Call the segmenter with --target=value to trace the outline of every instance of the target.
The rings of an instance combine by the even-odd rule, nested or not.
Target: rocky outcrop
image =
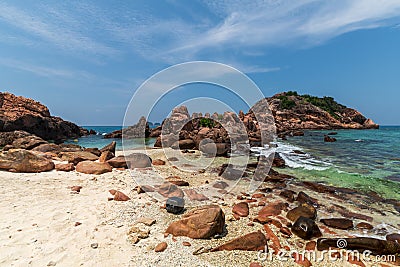
[[[95,174],[97,175],[112,171],[112,167],[107,163],[103,163],[91,161],[82,161],[78,163],[76,167],[76,171],[79,172],[87,174]]]
[[[111,133],[105,135],[104,138],[122,138],[123,134],[125,138],[146,138],[150,136],[150,130],[148,122],[147,122],[145,117],[142,116],[138,122],[138,123],[132,126],[130,126],[124,129],[115,131]]]
[[[65,121],[58,117],[51,116],[48,108],[42,104],[36,101],[9,93],[0,93],[0,132],[26,131],[39,137],[45,140],[52,140],[57,143],[59,143],[69,138],[77,138],[85,134],[88,134],[88,131],[81,128],[69,121]]]
[[[269,106],[274,116],[278,134],[279,133],[284,132],[288,132],[301,129],[375,129],[380,127],[376,124],[370,119],[368,119],[355,109],[349,108],[336,102],[333,98],[329,97],[320,98],[307,95],[300,95],[295,92],[286,92],[284,93],[279,93],[268,99]]]

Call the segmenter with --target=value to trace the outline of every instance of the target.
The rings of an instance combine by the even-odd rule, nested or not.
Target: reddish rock
[[[309,261],[307,257],[305,257],[305,255],[298,253],[296,253],[296,252],[292,254],[292,258],[294,259],[295,263],[299,264],[300,265],[305,267],[309,267],[312,266],[311,262]]]
[[[81,225],[83,223],[77,222],[75,222],[75,227]]]
[[[267,251],[267,241],[268,241],[264,234],[260,231],[257,231],[234,239],[226,243],[211,250],[211,252],[227,250],[226,251],[238,250],[251,251]]]
[[[284,198],[285,199],[290,202],[294,202],[295,198],[295,192],[291,190],[284,190],[278,195]]]
[[[191,245],[191,243],[186,241],[185,241],[182,243],[183,245],[184,246],[190,247]]]
[[[316,247],[316,241],[309,241],[311,242],[307,242],[305,248],[306,251],[314,251]]]
[[[73,163],[67,163],[65,164],[55,164],[55,168],[57,171],[61,171],[68,172],[75,170],[75,167]]]
[[[257,262],[253,262],[249,264],[251,265],[248,267],[261,267],[263,266],[259,263]]]
[[[115,155],[116,149],[116,141],[112,141],[112,142],[99,150],[102,152],[108,151]]]
[[[82,135],[88,133],[85,130],[70,122],[65,121],[58,117],[51,116],[48,108],[42,104],[31,99],[26,98],[13,95],[12,93],[0,92],[0,132],[8,132],[18,130],[26,131],[46,140],[52,140],[59,143],[67,139],[80,137]]]
[[[284,235],[288,237],[291,237],[292,236],[292,232],[286,227],[281,227],[280,230],[280,232]]]
[[[210,199],[206,196],[202,194],[197,192],[196,190],[192,189],[186,189],[184,191],[188,198],[193,201],[205,201]]]
[[[157,191],[158,193],[167,198],[174,197],[178,197],[183,198],[184,196],[184,194],[182,190],[175,185],[171,183],[167,182],[165,182],[161,185],[160,185]]]
[[[82,186],[72,186],[71,189],[71,191],[76,192],[78,192],[79,193],[82,188]]]
[[[76,171],[79,172],[87,174],[93,174],[97,175],[112,171],[112,167],[107,163],[103,163],[90,161],[81,161],[83,162],[79,162],[76,167]]]
[[[304,203],[299,206],[289,211],[286,216],[289,220],[294,221],[295,221],[300,217],[310,218],[310,219],[314,220],[317,216],[317,212],[315,208],[311,205],[306,203]]]
[[[117,168],[128,168],[128,167],[132,169],[137,168],[142,168],[151,167],[151,159],[146,154],[140,153],[133,153],[125,157],[126,156],[121,156],[115,157],[107,161],[112,167]]]
[[[261,193],[255,193],[257,194],[253,194],[252,197],[253,198],[263,198],[265,195]]]
[[[99,158],[99,162],[103,163],[106,162],[114,157],[114,154],[111,152],[107,150],[107,151],[102,152]]]
[[[171,223],[165,232],[177,236],[186,236],[195,239],[206,239],[212,237],[217,234],[222,234],[224,229],[225,221],[225,216],[222,210],[219,206],[215,205],[208,205],[199,207],[192,210],[183,215],[181,220]]]
[[[158,244],[155,248],[155,252],[161,252],[165,251],[168,246],[166,242],[162,242]]]
[[[273,225],[277,228],[280,229],[282,226],[281,222],[275,219],[272,219],[272,217],[269,221],[269,223]]]
[[[75,152],[61,152],[59,155],[63,161],[69,161],[67,162],[72,163],[75,165],[83,161],[94,161],[98,160],[98,156],[95,155],[87,151],[79,151]]]
[[[329,219],[321,219],[320,221],[327,226],[338,229],[346,230],[354,228],[353,221],[348,219],[342,218],[331,218]]]
[[[280,214],[281,214],[282,211],[287,208],[287,204],[279,201],[271,203],[264,207],[260,210],[256,219],[261,223],[263,223],[267,222],[270,216],[276,216]]]
[[[123,193],[119,191],[113,190],[110,190],[110,193],[113,195],[114,195],[114,201],[127,201],[131,199]],[[114,192],[112,194],[111,191],[112,191]]]
[[[273,160],[272,167],[283,168],[285,167],[285,162],[283,158],[281,157],[279,153],[275,153],[275,156]]]
[[[93,154],[97,156],[97,157],[101,157],[99,156],[103,153],[97,148],[84,148],[84,149],[83,151],[92,153]]]
[[[232,212],[242,217],[247,217],[249,214],[249,207],[248,203],[244,202],[242,202],[235,204],[233,207]]]
[[[7,152],[0,153],[0,169],[7,170],[11,170],[15,172],[28,173],[33,173],[49,171],[54,169],[55,165],[51,160],[47,159],[43,156],[37,155],[29,151],[21,149],[12,149]]]
[[[279,252],[279,251],[282,247],[278,237],[275,234],[268,225],[265,224],[263,227],[267,234],[267,239],[272,241],[272,243],[271,248],[274,249],[275,254]]]
[[[371,224],[365,222],[361,222],[357,224],[355,228],[357,229],[364,230],[362,229],[370,230],[374,228]]]
[[[30,150],[35,148],[43,144],[46,144],[47,142],[41,138],[34,135],[32,135],[30,136],[22,137],[15,140],[13,142],[10,147],[10,148],[17,149],[23,149]]]
[[[180,186],[189,186],[189,183],[187,181],[179,180],[169,180],[169,182],[175,185]]]
[[[166,162],[160,159],[156,159],[152,161],[152,164],[155,165],[165,165],[166,163]]]

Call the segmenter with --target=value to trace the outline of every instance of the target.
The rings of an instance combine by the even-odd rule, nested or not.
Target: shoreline
[[[371,236],[383,239],[386,233],[400,233],[400,222],[398,214],[390,205],[374,201],[367,195],[358,195],[351,191],[333,192],[332,187],[322,186],[311,187],[289,179],[273,179],[263,183],[261,190],[256,191],[260,196],[248,196],[237,193],[225,196],[223,200],[211,200],[210,203],[218,204],[225,213],[227,233],[220,238],[208,240],[192,239],[185,237],[164,237],[164,232],[170,223],[179,219],[183,215],[173,215],[168,213],[161,207],[163,203],[150,197],[146,194],[138,194],[134,177],[151,177],[153,171],[146,169],[139,169],[132,171],[114,169],[112,172],[100,175],[83,174],[76,172],[60,172],[54,171],[35,174],[25,174],[2,172],[0,187],[4,198],[0,207],[1,214],[8,214],[10,220],[1,220],[0,227],[1,234],[0,245],[5,249],[0,258],[0,264],[8,265],[51,266],[92,266],[96,265],[147,266],[169,266],[173,265],[212,266],[248,266],[252,262],[259,262],[264,266],[293,266],[294,262],[291,258],[286,262],[261,261],[257,258],[258,252],[244,251],[222,251],[193,255],[193,252],[201,248],[215,247],[241,235],[259,230],[264,232],[263,224],[254,221],[260,209],[265,207],[259,204],[263,202],[267,206],[278,201],[288,203],[288,208],[279,215],[270,217],[277,221],[269,225],[282,245],[301,252],[309,242],[294,235],[289,238],[281,233],[277,223],[287,225],[289,220],[285,218],[286,211],[297,207],[297,202],[281,192],[305,192],[310,198],[318,201],[318,216],[316,222],[320,227],[324,237],[338,237]],[[221,179],[213,169],[222,163],[217,161],[209,171],[202,174],[182,171],[178,168],[173,168],[168,161],[165,166],[153,166],[155,171],[165,177],[178,176],[190,184],[189,188],[204,180]],[[341,230],[327,227],[318,221],[322,218],[344,217],[352,217],[354,225],[363,222],[373,225],[374,230]],[[240,195],[249,201],[250,213],[248,217],[236,218],[231,208],[236,204]],[[148,237],[142,239],[136,244],[132,244],[128,233],[133,225],[149,232]],[[120,190],[132,199],[126,202],[108,201],[110,189]],[[321,262],[311,260],[313,266],[343,266],[343,261],[331,262],[327,259]],[[151,158],[167,160],[160,149],[151,149],[150,154]],[[157,221],[151,226],[134,223],[141,218],[153,218]],[[167,242],[168,246],[165,252],[157,253],[153,249],[161,242]],[[73,193],[69,187],[77,185],[83,186],[79,194]],[[192,246],[184,246],[182,242],[189,242]],[[98,244],[93,249],[92,244]],[[196,157],[191,154],[187,157]]]

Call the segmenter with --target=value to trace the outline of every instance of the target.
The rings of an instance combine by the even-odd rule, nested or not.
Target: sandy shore
[[[193,256],[194,251],[202,247],[210,248],[244,234],[263,229],[262,225],[246,226],[258,211],[258,208],[252,208],[250,216],[237,221],[232,218],[232,204],[238,201],[233,197],[218,202],[226,214],[228,234],[220,240],[194,240],[184,237],[164,237],[165,230],[171,222],[177,220],[180,216],[168,214],[165,209],[161,209],[162,203],[145,194],[139,194],[134,189],[137,185],[133,177],[137,176],[146,177],[151,171],[143,170],[133,172],[113,169],[113,172],[100,175],[90,175],[73,172],[67,173],[54,171],[37,174],[25,174],[0,172],[0,193],[2,197],[0,204],[0,266],[248,266],[252,262],[259,261],[257,252],[236,251],[207,253]],[[157,168],[158,173],[168,176],[177,175],[190,182],[217,177],[215,173],[193,174],[173,168],[169,164]],[[132,244],[127,233],[139,218],[156,218],[156,223],[151,226],[136,224],[143,231],[150,231],[149,236],[136,244]],[[120,190],[129,196],[132,200],[125,202],[108,201],[110,189]],[[285,239],[276,231],[282,243],[291,247],[304,245],[306,242],[296,237]],[[389,217],[371,213],[375,225],[388,220],[395,220],[392,224],[400,223],[397,216]],[[294,261],[263,261],[262,266],[294,266]],[[322,262],[312,262],[314,266],[352,266],[346,262],[332,263],[326,260]],[[159,253],[154,252],[155,246],[165,240],[168,244],[166,251]],[[154,149],[151,153],[153,158],[163,158],[161,151]],[[351,204],[337,199],[326,199],[351,208]],[[79,194],[71,192],[71,186],[83,186]],[[270,200],[283,199],[275,194],[271,194]],[[351,237],[354,233],[335,231]],[[183,246],[184,241],[190,242],[192,246]],[[330,216],[322,211],[321,216]],[[316,197],[315,193],[307,192],[312,196]]]

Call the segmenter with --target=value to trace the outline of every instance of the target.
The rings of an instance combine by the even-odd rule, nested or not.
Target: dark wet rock
[[[335,188],[318,183],[306,181],[302,183],[304,184],[303,185],[308,188],[314,191],[321,193],[326,193],[333,194],[336,192]]]
[[[309,218],[301,217],[299,217],[293,225],[292,228],[292,232],[299,237],[304,239],[307,240],[314,238],[320,237],[323,235],[322,234],[319,228],[316,224],[315,221]]]
[[[112,167],[107,163],[103,163],[91,161],[80,161],[76,166],[76,171],[79,172],[87,174],[93,174],[98,175],[112,171]]]
[[[175,214],[179,214],[183,212],[185,203],[184,199],[180,197],[171,197],[166,200],[166,208],[167,212]]]
[[[317,240],[317,247],[318,251],[327,250],[330,248],[337,248],[342,246],[342,244],[345,244],[345,248],[349,250],[356,250],[360,252],[367,250],[371,251],[373,255],[394,255],[400,253],[400,244],[396,242],[366,237],[358,237],[356,238],[322,238]]]
[[[284,160],[279,153],[275,153],[274,159],[273,160],[272,167],[282,168],[286,167],[284,166],[286,165]]]
[[[289,211],[288,212],[286,216],[289,220],[293,221],[293,222],[298,220],[299,217],[303,217],[315,220],[317,216],[317,212],[314,206],[310,205],[306,203],[304,203],[299,206]]]
[[[211,252],[220,251],[225,251],[223,250],[230,251],[234,250],[253,251],[267,251],[267,241],[268,241],[266,237],[261,231],[257,231],[257,232],[250,233],[240,237],[234,239],[222,245],[212,249]]]
[[[95,155],[90,152],[84,151],[79,151],[75,152],[61,152],[59,155],[61,159],[61,160],[66,161],[75,165],[83,161],[94,161],[98,160],[99,157]]]
[[[23,149],[13,149],[6,152],[0,153],[0,169],[17,172],[26,173],[33,173],[49,171],[54,169],[55,167],[54,163],[50,160],[44,157]]]
[[[112,141],[111,143],[107,145],[100,149],[101,153],[102,152],[108,151],[114,154],[115,156],[116,146],[116,141]]]
[[[242,202],[235,204],[232,209],[232,212],[240,216],[241,217],[247,217],[249,214],[249,206],[247,202]]]
[[[327,135],[325,135],[324,138],[324,142],[335,142],[338,140],[335,138],[331,137]]]
[[[353,221],[348,219],[342,218],[330,218],[328,219],[321,219],[320,221],[327,226],[330,227],[338,229],[346,230],[354,228]]]
[[[291,190],[284,190],[278,195],[284,198],[285,199],[290,202],[294,202],[295,198],[295,193],[297,193]]]
[[[199,193],[194,189],[185,189],[184,192],[189,199],[193,201],[205,201],[210,199],[206,196],[200,193]]]
[[[386,240],[388,241],[392,241],[395,242],[400,243],[400,234],[399,234],[393,233],[395,234],[389,234],[386,236]]]
[[[288,205],[289,204],[279,201],[275,201],[277,202],[270,203],[266,206],[261,209],[258,213],[258,215],[256,218],[257,221],[261,223],[265,223],[268,222],[270,216],[278,216],[283,210],[287,209]]]
[[[316,241],[310,241],[306,243],[305,250],[308,251],[314,251],[316,248]]]
[[[355,227],[356,229],[365,230],[363,229],[368,230],[372,230],[374,227],[370,224],[365,222],[362,222],[358,223]]]
[[[215,205],[208,205],[196,208],[183,215],[181,220],[171,223],[165,232],[177,236],[186,236],[195,239],[207,239],[212,237],[218,234],[222,234],[224,229],[225,221],[225,216],[222,210],[219,206]]]
[[[317,207],[319,206],[318,201],[317,199],[311,197],[302,191],[300,192],[299,192],[296,198],[296,202],[297,201],[301,203],[306,203],[315,207]]]

